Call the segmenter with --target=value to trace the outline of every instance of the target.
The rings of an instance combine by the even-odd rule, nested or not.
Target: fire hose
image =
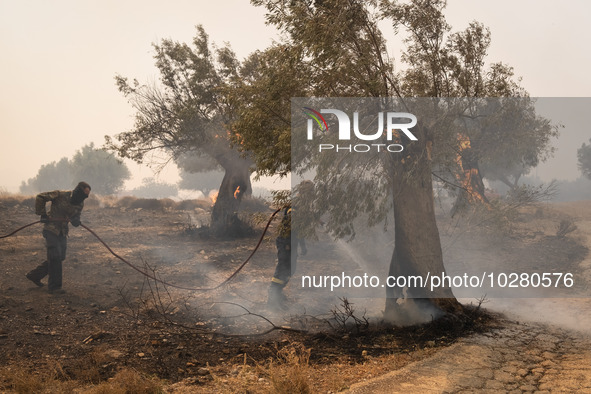
[[[196,288],[177,285],[167,282],[141,269],[116,253],[112,249],[104,240],[91,229],[82,223],[79,225],[91,234],[115,257],[136,271],[154,281],[162,284],[166,286],[184,290],[195,291],[212,291],[218,289],[232,280],[246,265],[254,255],[260,246],[269,227],[273,219],[279,211],[280,211],[284,208],[279,208],[272,213],[256,245],[250,254],[232,274],[216,286],[205,288]],[[42,222],[41,219],[18,228],[10,233],[2,236],[0,236],[0,239],[7,238],[29,227]],[[70,221],[67,219],[62,220],[51,220],[54,221]]]

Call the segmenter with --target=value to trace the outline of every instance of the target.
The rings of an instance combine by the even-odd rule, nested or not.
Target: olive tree
[[[225,172],[219,188],[219,193],[212,211],[211,226],[214,234],[231,234],[241,225],[237,215],[242,198],[251,193],[250,175],[252,164],[251,160],[232,146],[228,125],[234,117],[233,109],[222,93],[225,85],[238,78],[239,62],[229,47],[211,48],[208,36],[202,27],[198,26],[192,45],[166,40],[154,45],[156,65],[160,74],[161,86],[141,84],[121,76],[116,77],[118,88],[129,100],[136,112],[136,121],[132,130],[121,133],[112,138],[106,136],[106,146],[120,155],[140,163],[152,160],[151,154],[165,153],[165,161],[178,160],[180,164],[186,156],[205,157],[209,168],[220,168]]]
[[[501,63],[484,64],[491,34],[478,22],[471,23],[464,31],[453,33],[444,16],[445,0],[385,1],[333,0],[300,1],[278,0],[252,0],[254,5],[267,7],[267,22],[281,29],[283,40],[265,51],[252,56],[248,76],[233,91],[238,115],[233,127],[234,139],[252,154],[258,169],[269,174],[306,171],[313,157],[300,169],[289,154],[291,148],[290,97],[353,97],[396,98],[404,101],[414,97],[447,98],[472,98],[518,94],[528,99],[514,79],[511,68]],[[458,134],[458,124],[475,115],[472,110],[483,107],[474,100],[458,99],[437,122],[419,123],[412,131],[418,139],[404,147],[404,154],[383,153],[377,161],[364,163],[371,171],[359,177],[343,177],[319,167],[314,180],[318,190],[315,203],[329,230],[337,236],[350,235],[352,223],[358,214],[366,214],[371,225],[387,218],[387,212],[394,212],[394,248],[390,262],[389,275],[436,275],[444,272],[441,244],[435,217],[433,189],[433,172],[452,168],[467,151],[462,144],[466,138],[479,139],[482,135]],[[404,66],[398,72],[388,50],[385,35],[377,24],[382,21],[388,22],[394,34],[405,32],[405,48],[399,58]],[[456,312],[461,309],[450,288],[441,288],[431,299],[419,298],[414,300],[415,304],[430,305],[442,311]],[[396,301],[401,295],[388,287],[385,316],[395,321],[402,313]],[[342,196],[344,189],[359,198],[347,201],[347,215],[341,210],[330,211],[328,200]]]

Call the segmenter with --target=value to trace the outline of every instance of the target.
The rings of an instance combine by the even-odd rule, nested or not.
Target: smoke
[[[180,175],[179,187],[183,189],[192,190],[201,190],[205,195],[210,194],[213,189],[218,189],[224,175],[222,168],[209,156],[195,154],[195,151],[190,154],[184,154],[175,160],[176,163],[181,170]]]
[[[265,331],[272,326],[260,316],[268,317],[274,324],[296,326],[293,320],[296,316],[331,319],[331,310],[345,298],[354,306],[356,316],[365,316],[372,325],[383,321],[386,300],[384,287],[351,286],[332,289],[328,286],[302,288],[302,277],[306,275],[324,276],[345,274],[352,277],[375,276],[382,279],[387,275],[394,244],[393,229],[376,226],[358,233],[352,241],[334,240],[328,234],[320,233],[318,242],[308,241],[308,254],[299,257],[297,270],[285,290],[290,307],[281,313],[271,312],[266,305],[268,288],[277,261],[273,233],[267,234],[269,239],[246,267],[230,284],[214,292],[188,292],[168,288],[173,296],[190,306],[193,314],[190,318],[213,322],[227,333],[248,334]],[[583,203],[559,205],[575,218],[579,230],[564,238],[555,237],[556,225],[562,218],[555,205],[550,204],[527,212],[515,220],[513,234],[475,225],[480,222],[470,215],[452,219],[444,212],[438,212],[446,269],[451,274],[482,270],[489,271],[516,267],[520,270],[567,269],[584,265],[585,251],[576,241],[588,226],[582,220],[591,217],[591,206]],[[240,244],[179,236],[183,225],[205,223],[209,220],[208,209],[179,210],[175,234],[167,234],[173,230],[159,227],[174,222],[170,218],[171,211],[152,211],[135,209],[127,219],[122,215],[121,220],[101,209],[84,210],[93,224],[107,219],[110,224],[131,219],[144,229],[132,238],[118,239],[107,231],[105,239],[117,251],[125,251],[126,258],[135,263],[147,262],[167,281],[189,287],[210,287],[223,281],[246,258],[255,242]],[[589,331],[591,306],[586,299],[558,298],[502,298],[483,291],[477,291],[470,294],[456,294],[465,305],[485,295],[491,300],[482,306],[521,321],[555,324],[570,329]],[[441,316],[441,311],[428,302],[410,298],[397,299],[397,314],[389,323],[400,326],[429,322]],[[134,286],[144,279],[131,272]],[[122,286],[130,279],[122,275],[117,285]],[[129,242],[138,244],[127,251]],[[165,215],[158,219],[159,212]]]
[[[507,287],[483,290],[480,295],[473,293],[466,295],[458,294],[462,303],[469,304],[484,296],[483,307],[521,322],[539,323],[582,332],[591,332],[591,307],[588,288],[591,266],[591,256],[589,252],[591,245],[591,201],[538,204],[515,213],[510,222],[497,227],[493,225],[476,225],[478,215],[474,213],[466,215],[453,224],[449,219],[442,218],[440,228],[447,268],[456,272],[485,271],[494,275],[514,273],[542,276],[544,272],[552,278],[556,278],[570,272],[574,283],[572,287],[563,286],[564,281],[546,288],[532,286],[528,289],[511,289]],[[574,224],[575,230],[565,235],[559,233],[560,223],[566,221]]]
[[[523,322],[540,323],[575,331],[587,333],[591,333],[591,305],[588,298],[506,298],[499,298],[495,299],[490,299],[486,306],[487,309],[504,314],[508,318]]]
[[[558,324],[565,328],[583,330],[590,320],[581,315],[589,315],[584,300],[575,301],[572,297],[588,296],[585,281],[591,278],[591,261],[587,251],[591,244],[590,233],[585,233],[591,226],[591,205],[581,202],[566,204],[540,204],[517,212],[508,220],[495,217],[496,213],[487,209],[468,211],[451,219],[448,210],[439,208],[437,215],[444,257],[445,274],[451,277],[477,276],[481,280],[484,272],[486,282],[480,287],[469,286],[454,288],[454,294],[466,305],[485,298],[483,307],[504,313],[518,320]],[[374,322],[384,320],[385,290],[382,286],[371,287],[364,283],[342,286],[343,276],[360,279],[365,275],[385,279],[394,247],[392,229],[379,226],[367,228],[358,225],[354,240],[333,239],[327,234],[320,233],[318,243],[309,243],[309,251],[298,269],[297,286],[292,286],[293,290],[305,295],[301,300],[309,312],[324,313],[329,305],[338,305],[339,299],[345,297]],[[408,325],[427,322],[442,316],[442,312],[430,303],[411,298],[398,299],[396,316],[389,318],[390,323],[397,325]],[[510,288],[508,283],[498,283],[511,275],[541,275],[545,273],[573,272],[576,285],[567,289],[562,281],[557,287]],[[579,229],[565,236],[558,234],[557,229],[567,214]],[[302,287],[300,279],[305,275],[313,277],[317,286]],[[496,281],[492,287],[488,282],[492,278]],[[321,286],[320,279],[329,277]],[[333,276],[338,278],[331,282]]]
[[[408,326],[430,322],[441,317],[445,314],[442,310],[438,308],[431,303],[424,299],[402,298],[397,300],[396,301],[397,307],[393,316],[385,316],[387,322],[399,326]]]

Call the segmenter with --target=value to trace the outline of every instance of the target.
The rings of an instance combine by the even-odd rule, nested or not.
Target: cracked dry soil
[[[370,382],[364,382],[353,385],[347,393],[483,393],[541,393],[558,392],[591,393],[591,339],[589,335],[540,324],[530,324],[506,321],[503,328],[462,339],[449,347],[440,350],[433,356],[387,374]]]

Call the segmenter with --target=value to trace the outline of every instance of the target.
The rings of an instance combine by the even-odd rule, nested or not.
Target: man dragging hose
[[[35,207],[35,213],[41,216],[41,221],[44,225],[42,234],[45,239],[47,252],[47,259],[33,270],[26,274],[26,278],[39,287],[45,286],[41,281],[44,277],[48,275],[48,289],[50,293],[63,293],[62,286],[62,264],[66,255],[67,239],[69,226],[68,221],[75,227],[80,226],[80,216],[84,206],[84,200],[89,196],[91,188],[87,182],[80,182],[73,191],[54,191],[41,193],[36,196]],[[47,202],[51,202],[51,207],[48,214],[46,210]]]

